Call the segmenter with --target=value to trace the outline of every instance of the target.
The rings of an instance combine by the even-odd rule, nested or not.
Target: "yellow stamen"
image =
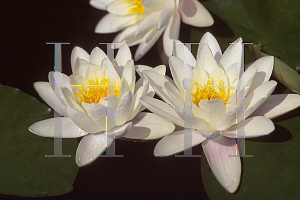
[[[122,1],[129,2],[134,2],[127,7],[130,8],[127,13],[130,14],[137,14],[141,15],[144,14],[143,5],[141,4],[141,0],[124,0]],[[139,17],[137,17],[136,20],[137,21]]]
[[[211,76],[209,78],[206,85],[205,83],[204,86],[198,87],[197,88],[193,90],[192,97],[192,102],[194,103],[198,106],[200,101],[202,100],[206,100],[221,99],[224,104],[225,105],[230,97],[230,90],[234,87],[230,87],[226,93],[225,87],[222,83],[224,82],[222,81],[221,80],[218,87],[214,87],[214,85],[210,85]],[[200,86],[195,82],[193,82],[194,86]]]
[[[88,87],[83,87],[79,88],[81,94],[77,93],[74,94],[81,98],[80,99],[80,100],[86,103],[97,103],[99,102],[101,98],[103,98],[107,97],[107,89],[108,81],[104,76],[101,80],[99,84],[99,81],[97,77],[96,78],[95,84],[91,79],[88,79],[89,85]],[[119,97],[119,92],[120,88],[118,84],[115,81],[114,86],[114,94]]]

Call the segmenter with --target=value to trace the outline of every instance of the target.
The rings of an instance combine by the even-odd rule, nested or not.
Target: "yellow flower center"
[[[142,7],[141,0],[124,0],[122,1],[129,2],[134,2],[127,7],[132,8],[126,13],[131,14],[144,14],[143,5]]]
[[[75,93],[75,95],[79,96],[81,100],[82,101],[86,103],[99,103],[100,99],[106,97],[107,97],[107,80],[104,76],[101,80],[99,84],[99,82],[97,77],[96,76],[96,81],[95,83],[89,79],[88,78],[89,84],[89,86],[79,88],[81,92],[81,94]],[[119,97],[119,92],[120,88],[118,84],[115,81],[114,86],[114,94]]]
[[[198,86],[197,87],[196,89],[193,89],[192,98],[192,102],[196,104],[199,108],[199,102],[202,100],[206,100],[221,99],[224,104],[225,105],[230,97],[229,91],[234,87],[230,87],[227,91],[227,95],[226,93],[225,86],[221,84],[223,83],[222,79],[219,84],[219,86],[210,85],[211,76],[209,78],[206,85],[205,83],[204,86],[201,86],[195,82],[193,82],[194,86]]]

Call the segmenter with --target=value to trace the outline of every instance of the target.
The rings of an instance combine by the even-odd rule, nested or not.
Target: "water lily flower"
[[[241,162],[240,157],[228,157],[232,155],[239,155],[236,144],[237,131],[235,127],[244,127],[244,137],[248,138],[266,135],[274,131],[274,125],[271,119],[297,108],[300,104],[300,95],[294,94],[281,94],[271,95],[277,84],[274,80],[269,80],[273,68],[274,58],[270,56],[260,58],[250,65],[245,72],[241,67],[243,51],[241,37],[230,45],[223,54],[217,41],[210,33],[205,33],[200,42],[196,60],[184,45],[178,41],[174,49],[174,56],[169,58],[169,64],[174,81],[170,81],[167,77],[150,70],[143,71],[144,75],[163,101],[145,96],[139,99],[147,109],[181,127],[188,128],[191,132],[192,137],[190,146],[184,146],[184,129],[176,131],[162,138],[157,144],[154,150],[154,156],[169,156],[201,143],[202,147],[212,171],[219,183],[229,192],[234,193],[239,185],[241,173]],[[191,114],[191,120],[185,120],[187,112]]]
[[[153,97],[155,93],[152,87],[150,87],[146,79],[142,78],[136,82],[135,70],[135,66],[128,46],[125,44],[121,46],[115,59],[115,68],[103,51],[97,47],[93,49],[90,55],[84,50],[79,47],[74,48],[71,55],[72,75],[68,76],[60,72],[49,72],[49,82],[38,82],[34,83],[34,87],[43,100],[58,113],[62,113],[63,117],[47,119],[33,124],[29,128],[30,131],[40,136],[47,137],[57,137],[54,131],[56,120],[60,120],[62,127],[61,138],[74,138],[83,137],[78,146],[75,159],[78,166],[90,164],[110,146],[114,138],[119,138],[127,134],[132,135],[139,135],[134,138],[140,138],[145,140],[159,138],[173,131],[175,127],[172,123],[165,120],[151,113],[140,112],[145,109],[139,101],[140,96],[146,96]],[[152,70],[165,75],[165,66],[158,66]],[[55,102],[62,102],[61,110],[57,110],[55,106]],[[55,95],[54,90],[61,90],[62,95]],[[59,77],[61,77],[61,84],[59,84]],[[148,69],[151,67],[144,66]]]
[[[198,27],[205,27],[210,26],[214,23],[213,19],[205,7],[196,0],[90,0],[90,5],[98,9],[106,9],[109,13],[100,20],[95,29],[95,33],[111,33],[124,30],[116,36],[113,42],[125,42],[130,46],[140,44],[135,54],[135,60],[140,59],[151,48],[164,31],[163,40],[163,45],[165,53],[168,57],[172,55],[172,51],[174,42],[174,39],[178,39],[180,30],[180,24],[181,20],[187,24]]]

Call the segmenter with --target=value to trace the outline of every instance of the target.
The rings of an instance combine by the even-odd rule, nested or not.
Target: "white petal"
[[[174,131],[175,127],[173,123],[166,120],[152,113],[140,112],[132,121],[132,126],[128,133],[124,136],[126,138],[135,139],[150,140],[160,138]]]
[[[78,111],[72,108],[68,107],[67,110],[67,112],[72,121],[80,128],[84,131],[90,133],[95,133],[100,131],[99,127],[87,116],[86,117],[85,113]]]
[[[131,7],[130,5],[133,3],[129,1],[116,0],[114,1],[108,5],[107,10],[110,13],[116,15],[128,15],[128,11],[132,8]]]
[[[171,105],[175,105],[174,104],[173,100],[169,97],[168,93],[164,87],[163,87],[166,82],[169,82],[169,80],[164,76],[152,70],[147,70],[143,71],[144,74],[147,79],[152,87],[155,89],[156,94],[157,94],[167,103]]]
[[[130,129],[131,131],[132,123],[133,122],[128,122],[128,123],[118,126],[117,126],[112,129],[112,133],[114,133],[111,135],[115,137],[113,138],[119,138],[123,137],[127,134]]]
[[[206,121],[209,125],[208,130],[210,131],[214,130],[215,124],[216,126],[217,121],[225,112],[225,107],[223,103],[220,99],[213,99],[213,100],[206,101],[208,100],[201,100],[199,103],[199,107],[203,112],[201,119]]]
[[[79,58],[78,57],[75,63],[73,74],[77,74],[83,76],[81,77],[85,77],[86,72],[88,68],[88,67],[92,64],[87,61]]]
[[[175,154],[183,151],[199,144],[205,140],[205,138],[195,130],[191,129],[187,130],[186,131],[191,131],[191,137],[193,138],[188,138],[191,140],[190,145],[189,143],[184,141],[185,138],[185,130],[182,130],[174,132],[166,136],[159,141],[155,147],[154,151],[154,155],[162,157],[167,156],[173,155]]]
[[[269,119],[265,117],[259,116],[255,117],[254,117],[246,119],[244,123],[244,121],[239,122],[239,124],[236,124],[231,127],[228,129],[226,131],[223,135],[227,137],[233,138],[240,137],[236,135],[236,127],[244,127],[244,136],[243,134],[242,138],[251,138],[263,136],[268,134],[275,130],[275,128],[273,122]]]
[[[89,2],[91,6],[97,9],[105,10],[107,5],[108,5],[115,0],[90,0],[90,2]]]
[[[107,56],[99,47],[95,47],[92,51],[89,58],[89,62],[93,64],[95,64],[99,66],[101,66],[101,64],[103,60],[103,59],[107,58]]]
[[[300,105],[300,95],[296,94],[274,94],[276,95],[271,95],[259,108],[252,113],[249,117],[259,116],[263,116],[272,119],[274,118],[282,115],[299,107]]]
[[[219,66],[223,68],[226,72],[231,65],[235,63],[239,63],[239,64],[243,63],[242,58],[243,54],[243,50],[242,39],[241,37],[234,42],[226,49],[219,62]],[[239,68],[242,66],[236,66]]]
[[[111,129],[114,125],[114,121],[108,120],[107,119],[107,115],[109,115],[113,116],[115,111],[100,104],[97,104],[93,103],[89,105],[87,112],[89,117],[91,117],[95,123],[100,129],[100,131],[103,131]]]
[[[214,69],[218,67],[216,60],[215,60],[213,55],[208,45],[206,44],[205,44],[201,47],[200,51],[197,56],[197,61],[196,66],[201,68],[210,74]]]
[[[40,136],[46,137],[57,138],[76,138],[81,137],[89,133],[87,133],[83,131],[68,117],[55,117],[57,118],[52,118],[37,122],[33,124],[29,127],[29,131]],[[55,129],[59,130],[60,128],[61,132],[56,134]]]
[[[197,57],[199,57],[200,50],[203,45],[206,44],[208,45],[212,53],[212,54],[216,61],[218,63],[222,55],[222,52],[220,47],[216,39],[211,33],[207,32],[202,36],[202,37],[199,43],[199,45],[197,53]]]
[[[212,140],[207,140],[202,143],[202,146],[210,167],[213,173],[218,181],[227,191],[231,193],[235,192],[238,187],[240,182],[241,172],[241,164],[240,157],[229,157],[237,154],[235,153],[238,152],[235,139],[228,138],[221,136],[217,138]]]
[[[72,71],[74,74],[74,68],[75,62],[77,59],[78,58],[88,61],[89,61],[89,54],[83,49],[77,46],[73,48],[71,55],[71,61]]]
[[[169,57],[173,55],[172,54],[174,42],[175,39],[178,39],[180,30],[180,25],[181,21],[180,20],[180,16],[178,11],[175,11],[168,24],[164,33],[163,38],[163,45],[165,54]]]
[[[184,61],[176,57],[173,56],[169,58],[169,65],[172,75],[173,78],[176,85],[183,95],[184,91],[184,85],[183,85],[185,77],[186,78],[190,78],[191,74],[191,72],[190,68],[185,65]]]
[[[190,116],[191,112],[189,109],[185,109],[185,111],[181,110],[176,110],[179,117],[183,120],[184,120],[184,127],[189,128],[191,128],[201,130],[208,130],[208,128],[205,122],[202,120],[192,115],[191,114]],[[187,115],[190,115],[188,118]]]
[[[116,126],[122,125],[123,124],[128,120],[131,113],[133,102],[133,96],[131,91],[128,91],[121,97],[119,103],[117,107],[116,114]]]
[[[108,140],[109,142],[107,145],[107,140],[105,132],[99,132],[101,133],[92,134],[86,135],[88,136],[83,137],[78,146],[76,153],[76,162],[78,166],[84,166],[89,164],[95,161],[97,157],[103,153],[106,149],[106,147],[109,147],[112,141]]]
[[[116,29],[111,29],[111,24],[117,17],[116,15],[112,14],[108,14],[104,16],[98,23],[95,28],[95,33],[102,33],[100,34],[107,33],[113,33],[118,31],[121,29],[115,28]]]
[[[207,84],[207,83],[209,76],[207,72],[203,69],[199,67],[195,67],[192,71],[192,73],[190,74],[192,74],[191,78],[192,82],[196,82],[198,85],[202,85]],[[186,81],[188,81],[187,78]]]
[[[173,101],[174,105],[174,107],[178,109],[182,109],[184,106],[184,97],[174,85],[169,82],[166,82],[164,85],[164,87],[167,92],[169,96]]]
[[[179,117],[174,108],[173,108],[167,104],[159,100],[145,96],[144,96],[140,98],[140,102],[148,109],[155,114],[178,125],[182,127],[184,127],[184,121]]]
[[[143,55],[149,51],[149,50],[154,44],[158,39],[164,30],[164,28],[160,30],[157,30],[157,27],[154,28],[146,33],[136,51],[135,55],[135,59],[136,61],[140,59]]]
[[[131,51],[130,50],[127,44],[123,44],[119,49],[115,59],[116,63],[116,65],[115,67],[117,72],[119,76],[122,76],[123,71],[124,67],[127,62],[128,61],[132,59]]]
[[[50,83],[46,82],[35,82],[33,85],[35,90],[36,90],[41,98],[54,110],[58,113],[62,113],[63,116],[68,116],[66,109],[67,108],[63,105],[61,105],[61,110],[58,110],[55,105],[57,103],[55,102],[60,102],[59,100],[54,93],[50,85]]]
[[[136,15],[130,14],[132,15],[118,16],[112,20],[111,24],[110,25],[110,29],[115,30],[113,29],[117,29],[120,30],[133,25],[136,24],[136,20],[139,16],[140,15]]]
[[[129,60],[126,64],[124,68],[124,70],[122,76],[126,81],[128,83],[129,89],[130,91],[134,92],[135,82],[135,68],[133,60]]]
[[[258,87],[248,95],[247,94],[246,98],[244,102],[246,111],[245,113],[245,116],[246,118],[251,114],[260,106],[265,102],[272,93],[274,90],[277,84],[277,82],[272,80],[273,81],[269,81],[263,84]]]
[[[171,0],[167,1],[160,13],[159,19],[158,22],[158,29],[160,29],[167,25],[169,23],[170,19],[173,14],[175,10],[175,4],[174,0]]]
[[[157,26],[159,17],[160,11],[157,11],[152,13],[143,20],[139,25],[135,35],[138,36],[141,34],[142,34],[148,31],[156,26]]]
[[[212,17],[208,11],[207,11],[203,5],[196,0],[182,0],[179,9],[182,17],[182,21],[187,24],[198,27],[204,27],[211,26],[214,22],[214,21]]]
[[[274,61],[274,57],[272,56],[265,56],[267,57],[263,57],[257,60],[251,65],[249,66],[247,70],[251,67],[253,66],[257,66],[257,71],[253,79],[252,84],[248,92],[249,93],[250,93],[258,87],[269,80],[273,70]]]
[[[141,0],[142,5],[145,7],[152,9],[156,9],[163,8],[164,4],[169,0]]]
[[[182,43],[178,40],[175,40],[175,45],[173,49],[173,55],[184,61],[184,63],[185,63],[191,66],[195,67],[196,65],[196,61],[190,50]]]

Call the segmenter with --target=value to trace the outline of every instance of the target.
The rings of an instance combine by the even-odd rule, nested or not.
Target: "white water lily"
[[[49,72],[49,82],[38,82],[34,83],[34,87],[43,100],[58,113],[62,113],[64,117],[52,118],[35,123],[28,128],[31,132],[44,137],[58,137],[54,132],[56,122],[61,122],[61,138],[74,138],[83,137],[78,146],[75,159],[78,166],[86,165],[92,162],[110,146],[114,138],[120,138],[127,134],[135,136],[145,140],[159,138],[172,132],[175,128],[173,124],[151,113],[140,112],[145,109],[139,101],[140,96],[154,96],[154,92],[153,88],[149,86],[148,82],[143,78],[136,82],[134,62],[131,57],[131,53],[127,45],[125,44],[121,46],[115,59],[116,72],[114,66],[103,51],[97,47],[93,49],[90,55],[84,50],[78,47],[73,48],[71,58],[71,62],[73,74],[70,77],[60,72]],[[152,70],[165,75],[165,66],[158,66]],[[54,103],[58,101],[62,103],[61,110],[57,110]],[[62,90],[62,95],[55,95],[54,90]],[[61,77],[61,85],[58,79]]]
[[[171,56],[174,42],[174,39],[178,39],[180,30],[180,26],[181,20],[187,24],[198,27],[205,27],[210,26],[214,23],[213,19],[205,7],[196,0],[90,0],[90,5],[98,9],[106,9],[109,13],[100,20],[95,29],[95,33],[111,33],[124,30],[116,36],[113,42],[124,42],[131,46],[139,44],[139,46],[135,54],[135,60],[140,59],[151,48],[164,31],[163,40],[163,44],[164,50],[167,56]]]
[[[142,71],[156,92],[166,103],[160,100],[145,96],[140,98],[141,103],[151,111],[181,127],[189,128],[192,133],[192,141],[190,146],[184,146],[184,130],[178,130],[166,136],[159,141],[154,150],[155,156],[169,156],[201,143],[208,162],[213,173],[219,182],[227,191],[232,193],[238,188],[241,174],[241,162],[239,157],[229,157],[229,155],[236,155],[237,150],[236,141],[236,127],[244,127],[244,133],[246,138],[262,136],[271,133],[274,129],[274,124],[270,119],[276,117],[296,108],[300,105],[300,95],[294,94],[281,94],[271,95],[277,84],[274,80],[269,81],[273,67],[274,58],[269,56],[258,59],[244,71],[241,67],[243,51],[241,37],[229,46],[223,54],[217,41],[210,33],[205,33],[200,42],[196,60],[184,45],[178,41],[174,50],[174,56],[169,58],[169,64],[174,82],[162,75],[152,71]],[[185,120],[186,113],[191,113],[191,120]]]

